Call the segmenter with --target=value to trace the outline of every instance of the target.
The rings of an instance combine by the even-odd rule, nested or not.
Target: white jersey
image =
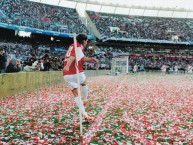
[[[177,71],[178,73],[178,66],[177,65],[174,67],[176,73]]]
[[[166,65],[163,65],[161,68],[162,72],[166,72]]]
[[[133,71],[136,72],[137,72],[138,68],[137,64],[136,66],[135,64],[134,67]]]

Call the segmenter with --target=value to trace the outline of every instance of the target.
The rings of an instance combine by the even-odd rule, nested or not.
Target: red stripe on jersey
[[[65,57],[64,63],[64,67],[65,67],[68,61],[68,58],[71,58],[69,57],[74,56],[78,61],[78,68],[77,66],[79,73],[82,72],[83,72],[84,58],[84,47],[80,44],[77,42],[77,49],[76,53],[78,54],[75,54],[75,49],[74,44],[71,45],[68,50]],[[71,64],[69,68],[69,71],[63,69],[63,75],[70,75],[77,74],[76,67],[76,60],[74,60]]]

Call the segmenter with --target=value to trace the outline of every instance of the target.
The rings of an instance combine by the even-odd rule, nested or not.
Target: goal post
[[[124,57],[120,58],[114,58],[112,59],[111,70],[111,74],[116,74],[114,75],[121,74],[128,74],[128,57]]]

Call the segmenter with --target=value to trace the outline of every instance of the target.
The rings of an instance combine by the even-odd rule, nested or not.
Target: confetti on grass
[[[95,117],[95,122],[90,124],[83,124],[83,133],[82,144],[93,144],[101,145],[106,144],[117,145],[121,144],[125,145],[134,144],[193,144],[193,81],[186,76],[180,75],[173,75],[159,76],[159,74],[139,74],[130,76],[110,76],[94,77],[88,78],[88,85],[90,90],[89,103],[86,108],[90,115]],[[79,113],[69,90],[64,84],[58,84],[26,93],[8,97],[0,100],[0,144],[80,144]]]

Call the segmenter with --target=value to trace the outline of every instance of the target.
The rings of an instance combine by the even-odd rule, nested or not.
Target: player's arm
[[[64,66],[64,70],[70,71],[69,70],[69,68],[72,63],[75,59],[75,57],[74,56],[70,56],[66,61],[67,61],[67,63],[65,67]]]
[[[93,62],[98,63],[98,59],[97,59],[93,57],[84,57],[84,62],[88,62],[95,61]]]

